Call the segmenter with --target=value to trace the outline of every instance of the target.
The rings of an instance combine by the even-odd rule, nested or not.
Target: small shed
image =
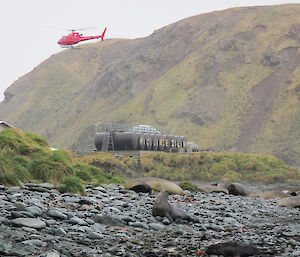
[[[15,128],[13,126],[9,124],[4,121],[0,120],[0,131],[1,131],[7,128]]]

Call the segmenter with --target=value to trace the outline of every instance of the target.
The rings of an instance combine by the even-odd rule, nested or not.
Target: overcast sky
[[[4,98],[3,93],[15,80],[29,72],[43,61],[58,52],[63,51],[57,44],[58,39],[63,35],[68,34],[68,29],[72,29],[90,27],[95,27],[95,29],[84,31],[84,35],[93,35],[97,33],[102,33],[103,29],[107,26],[106,38],[132,38],[145,37],[149,35],[155,30],[174,22],[195,15],[235,7],[246,6],[269,5],[288,3],[300,3],[300,1],[291,0],[287,1],[281,0],[162,0],[43,0],[0,0],[0,27],[1,31],[0,52],[0,102]]]

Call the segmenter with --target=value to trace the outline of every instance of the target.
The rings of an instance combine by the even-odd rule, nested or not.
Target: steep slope
[[[51,57],[31,72],[18,80],[5,92],[5,100],[0,105],[0,117],[22,129],[39,133],[48,139],[54,146],[60,147],[93,149],[94,121],[111,122],[123,122],[137,124],[148,124],[167,129],[172,133],[186,135],[189,139],[197,142],[201,148],[206,149],[274,154],[290,164],[300,165],[300,24],[299,20],[300,4],[274,6],[238,8],[191,17],[157,30],[150,36],[133,40],[118,39],[106,40],[103,45],[98,43],[82,45],[80,49],[67,50]]]

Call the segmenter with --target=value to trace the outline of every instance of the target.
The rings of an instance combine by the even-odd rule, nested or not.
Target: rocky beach
[[[86,196],[67,193],[61,194],[49,183],[40,185],[29,183],[22,188],[0,186],[0,256],[41,256],[45,257],[102,256],[205,256],[203,252],[211,245],[224,242],[235,242],[255,247],[258,253],[254,256],[300,256],[300,217],[299,208],[279,207],[277,199],[268,199],[229,195],[222,193],[210,193],[185,191],[186,195],[169,195],[169,203],[183,210],[193,218],[192,222],[181,220],[172,223],[166,218],[152,216],[152,209],[157,193],[137,193],[116,185],[105,185],[94,188],[90,186],[86,186]]]

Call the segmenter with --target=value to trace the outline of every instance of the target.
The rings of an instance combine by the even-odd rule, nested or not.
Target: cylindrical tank
[[[164,137],[162,135],[158,135],[158,151],[163,151],[164,149]]]
[[[151,136],[152,138],[152,149],[153,151],[157,151],[158,150],[159,140],[159,136],[157,135],[152,134]]]
[[[175,141],[175,136],[171,135],[168,135],[168,137],[170,148],[174,148],[176,144]]]
[[[152,150],[152,139],[153,141],[151,134],[144,133],[146,134],[144,134],[145,138],[145,149],[148,150]]]
[[[138,147],[138,136],[136,133],[132,132],[114,132],[113,134],[113,138],[114,150],[136,150]]]
[[[162,138],[163,136],[164,150],[169,150],[171,146],[170,147],[170,143],[171,143],[168,135],[163,135]]]
[[[143,133],[139,133],[137,134],[138,136],[138,149],[140,150],[144,150],[145,148],[145,137]]]
[[[102,151],[103,140],[105,137],[109,137],[109,133],[105,132],[101,132],[103,133],[96,133],[95,138],[95,146],[97,151]]]
[[[182,147],[183,140],[181,136],[178,136],[177,139],[177,148],[182,148],[183,146]]]
[[[180,136],[174,136],[174,146],[175,148],[179,148],[180,146]]]
[[[180,136],[180,147],[182,148],[186,148],[187,146],[187,141],[186,137],[182,136]]]

